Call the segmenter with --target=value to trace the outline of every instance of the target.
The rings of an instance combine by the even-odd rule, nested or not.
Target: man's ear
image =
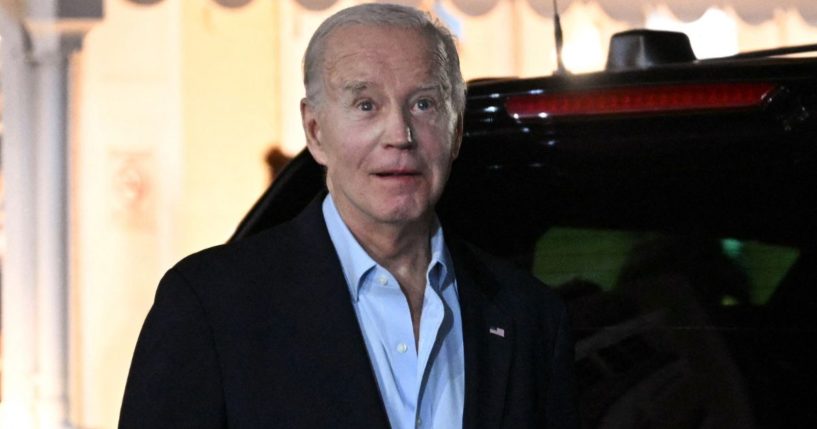
[[[315,160],[321,165],[326,166],[326,155],[321,140],[321,131],[316,107],[305,98],[300,101],[300,108],[302,120],[302,124],[307,142],[307,147]]]
[[[463,135],[463,131],[464,123],[463,114],[459,114],[457,119],[456,126],[453,138],[451,156],[452,154],[452,160],[457,158],[458,156],[462,141]]]

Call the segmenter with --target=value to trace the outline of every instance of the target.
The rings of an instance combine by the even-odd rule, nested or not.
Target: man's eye
[[[357,104],[357,108],[362,111],[371,111],[375,108],[374,107],[373,103],[370,101],[362,101],[358,103]]]
[[[416,102],[416,106],[418,110],[424,111],[432,108],[434,105],[433,101],[429,99],[421,99]]]

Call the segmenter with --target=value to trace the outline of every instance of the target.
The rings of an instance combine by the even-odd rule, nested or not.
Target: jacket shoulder
[[[262,278],[267,280],[292,277],[309,270],[310,262],[330,264],[336,259],[335,252],[330,240],[319,204],[313,203],[294,219],[240,240],[208,248],[190,255],[180,261],[171,269],[178,272],[194,284],[207,284],[212,282],[229,280],[233,284],[241,284],[247,282],[255,282]]]
[[[462,259],[472,261],[463,261],[471,267],[477,266],[477,270],[482,270],[482,275],[487,275],[496,282],[499,287],[498,292],[504,289],[509,289],[515,293],[526,295],[530,294],[541,295],[546,299],[560,302],[560,298],[555,294],[551,288],[529,272],[513,264],[507,260],[497,257],[474,245],[464,241],[458,240],[455,245],[463,255]]]

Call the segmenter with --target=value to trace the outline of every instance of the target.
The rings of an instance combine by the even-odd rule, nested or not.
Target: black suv
[[[571,310],[576,341],[576,366],[583,427],[591,428],[817,428],[817,169],[817,58],[778,56],[798,48],[756,53],[714,60],[696,60],[684,35],[640,30],[623,33],[613,39],[606,71],[581,75],[560,74],[537,79],[487,79],[469,82],[463,147],[437,211],[448,229],[493,253],[514,261],[560,292]],[[239,226],[234,240],[294,217],[323,187],[323,172],[305,151],[290,163]]]

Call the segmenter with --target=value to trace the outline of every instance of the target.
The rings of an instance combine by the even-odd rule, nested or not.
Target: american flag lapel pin
[[[497,327],[493,327],[489,328],[489,333],[503,338],[505,337],[505,331],[503,328]]]

